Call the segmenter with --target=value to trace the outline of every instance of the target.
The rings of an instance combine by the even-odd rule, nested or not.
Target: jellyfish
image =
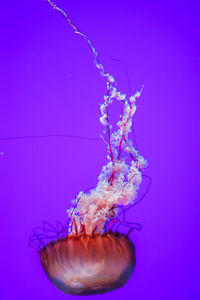
[[[148,164],[146,160],[135,148],[132,141],[129,137],[132,126],[132,120],[136,110],[136,101],[141,95],[142,89],[131,96],[121,93],[116,87],[116,82],[113,76],[106,72],[91,41],[72,23],[67,14],[50,0],[47,0],[49,4],[62,15],[75,32],[87,41],[94,57],[94,62],[100,73],[106,80],[106,85],[107,89],[100,107],[101,114],[99,119],[104,128],[102,138],[106,145],[107,149],[107,164],[103,166],[96,187],[86,192],[82,191],[78,193],[76,199],[72,200],[73,206],[67,210],[69,222],[68,227],[56,232],[56,240],[44,243],[45,234],[36,234],[30,238],[30,242],[35,243],[36,239],[39,244],[38,249],[42,266],[46,274],[52,283],[59,289],[67,294],[81,295],[98,294],[107,292],[122,287],[129,279],[135,267],[135,247],[128,234],[121,233],[117,230],[111,230],[113,222],[117,222],[117,217],[119,213],[120,207],[124,207],[135,203],[137,196],[138,190],[142,180],[142,171]],[[109,109],[114,100],[121,103],[122,107],[122,112],[117,123],[117,130],[114,131],[109,118]],[[44,233],[49,232],[45,223],[43,229]],[[62,232],[62,236],[58,234]]]

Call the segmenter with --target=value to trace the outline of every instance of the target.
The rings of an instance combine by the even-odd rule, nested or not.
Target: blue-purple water
[[[168,300],[191,299],[196,300],[200,298],[198,278],[200,271],[199,250],[199,180],[200,162],[199,158],[200,58],[200,6],[199,1],[91,1],[60,1],[55,2],[65,10],[73,21],[92,41],[106,70],[114,76],[120,89],[129,94],[129,84],[132,93],[144,86],[134,121],[136,139],[140,153],[148,160],[149,166],[145,173],[152,177],[151,189],[145,198],[127,214],[127,218],[133,222],[139,222],[143,227],[143,231],[133,231],[131,236],[136,248],[136,269],[128,283],[121,289],[102,295],[89,297],[109,299]],[[100,114],[99,107],[106,90],[106,82],[95,67],[92,54],[86,42],[74,32],[61,16],[45,1],[10,1],[1,2],[1,80],[0,137],[34,136],[65,134],[98,139],[102,129],[99,119]],[[7,140],[0,140],[1,260],[0,300],[22,299],[68,299],[73,296],[63,294],[49,282],[40,264],[38,253],[28,247],[28,241],[34,227],[46,220],[53,224],[58,220],[65,222],[67,217],[66,211],[79,191],[95,186],[102,166],[106,163],[106,147],[102,141],[63,137],[46,137],[42,138]],[[117,119],[118,105],[113,105],[113,120]],[[129,74],[128,78],[122,61],[126,63]]]

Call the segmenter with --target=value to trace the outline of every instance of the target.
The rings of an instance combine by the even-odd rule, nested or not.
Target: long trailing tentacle
[[[101,139],[100,138],[86,137],[73,135],[67,134],[44,134],[42,135],[34,135],[16,136],[4,137],[0,137],[0,141],[11,141],[15,140],[32,139],[39,139],[55,137],[62,138],[70,138],[86,140],[91,141],[101,141]]]
[[[99,69],[102,76],[107,78],[107,98],[105,98],[106,121],[106,125],[109,143],[109,149],[111,157],[111,160],[113,160],[113,156],[111,144],[111,127],[109,119],[108,108],[108,106],[110,102],[110,98],[111,90],[116,84],[115,79],[109,73],[105,71],[103,64],[100,62],[97,51],[95,49],[89,38],[76,27],[71,21],[65,12],[50,0],[47,0],[50,5],[62,15],[72,28],[74,31],[76,33],[83,37],[87,42],[89,46],[93,53],[95,66]]]

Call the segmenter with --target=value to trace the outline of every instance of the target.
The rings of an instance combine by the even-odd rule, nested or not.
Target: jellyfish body
[[[116,218],[119,210],[120,206],[126,205],[134,203],[142,179],[141,170],[147,166],[147,162],[134,147],[131,140],[128,135],[131,130],[133,116],[136,110],[136,101],[140,96],[142,89],[129,97],[122,93],[116,89],[116,83],[113,77],[105,71],[103,66],[99,60],[95,49],[89,39],[80,31],[74,26],[64,11],[57,7],[51,0],[47,0],[57,11],[63,15],[74,31],[85,39],[93,52],[95,65],[99,69],[102,76],[106,78],[107,82],[107,90],[103,103],[100,107],[101,113],[100,122],[105,128],[103,133],[107,133],[107,139],[103,137],[103,141],[106,143],[108,152],[108,163],[103,167],[98,179],[98,183],[96,187],[88,192],[80,192],[73,201],[74,206],[68,210],[68,214],[71,221],[68,232],[63,238],[59,238],[54,242],[51,241],[44,245],[42,241],[45,237],[43,234],[34,236],[31,241],[34,245],[36,239],[39,243],[39,250],[41,263],[48,277],[55,286],[66,293],[77,295],[84,295],[104,293],[118,288],[124,285],[130,277],[135,267],[135,249],[133,244],[127,235],[117,232],[105,231],[107,222]],[[122,104],[122,113],[117,124],[118,129],[113,132],[109,119],[108,112],[108,108],[115,99]],[[44,231],[46,234],[46,227]]]
[[[55,243],[51,242],[41,249],[40,254],[41,263],[50,281],[59,289],[64,292],[69,294],[80,295],[98,294],[107,292],[118,288],[124,285],[130,277],[134,269],[135,263],[135,249],[133,244],[126,234],[107,232],[102,235],[97,233],[91,235],[83,234],[77,235],[79,236],[70,235],[63,239],[58,239]]]

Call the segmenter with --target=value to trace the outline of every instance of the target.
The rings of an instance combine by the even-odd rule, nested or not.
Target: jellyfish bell
[[[121,287],[128,281],[134,269],[135,263],[135,249],[133,244],[127,235],[117,232],[106,232],[103,234],[95,233],[92,235],[85,234],[73,235],[69,235],[65,238],[59,239],[55,242],[51,242],[41,249],[40,254],[41,263],[50,281],[59,289],[64,292],[69,294],[80,295],[98,294],[107,292]]]

